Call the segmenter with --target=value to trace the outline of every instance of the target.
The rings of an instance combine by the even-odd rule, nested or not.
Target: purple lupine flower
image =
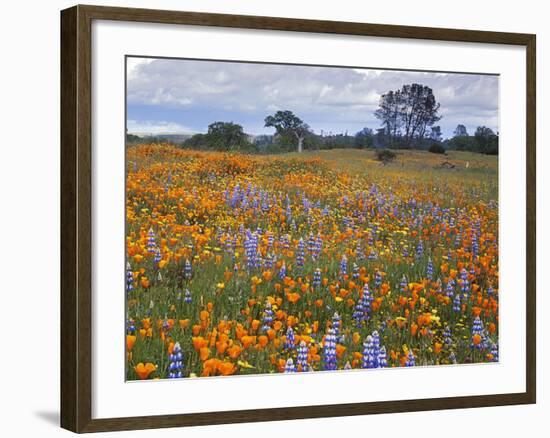
[[[416,365],[415,357],[413,352],[412,349],[409,349],[406,362],[405,361],[405,366],[408,367],[412,367]]]
[[[381,286],[382,282],[382,275],[380,271],[376,270],[375,275],[375,287],[378,288]]]
[[[128,262],[127,261],[126,270],[126,290],[127,292],[131,292],[134,288],[134,279],[133,274],[130,263]]]
[[[158,264],[162,259],[162,257],[161,252],[159,248],[156,248],[154,252],[154,262],[155,266],[158,266]]]
[[[184,267],[184,278],[187,280],[191,279],[192,274],[192,270],[191,261],[190,263],[189,259],[186,259]]]
[[[269,270],[272,269],[275,261],[275,257],[272,253],[268,253],[265,258],[264,261],[264,267]]]
[[[323,348],[323,352],[324,370],[337,370],[336,347],[336,337],[333,329],[331,327],[327,332],[324,343]]]
[[[284,280],[286,276],[286,266],[285,262],[283,262],[281,267],[279,271],[279,278],[282,280]]]
[[[135,323],[135,321],[131,318],[127,320],[127,332],[130,334],[134,334],[136,330]]]
[[[347,274],[347,257],[344,255],[343,254],[340,264],[340,276],[343,276]]]
[[[262,329],[263,332],[267,332],[271,327],[271,325],[273,321],[273,312],[271,304],[268,299],[266,302],[263,314],[262,321],[263,324]]]
[[[378,357],[379,367],[381,368],[385,368],[388,366],[387,359],[387,355],[385,346],[381,346],[380,348],[380,352]]]
[[[473,340],[475,335],[479,335],[482,339],[483,337],[483,324],[478,315],[474,320],[471,331],[472,338],[471,347],[479,350],[483,348],[483,343],[481,342],[477,343],[479,344],[475,344]]]
[[[465,298],[468,294],[469,290],[470,287],[468,279],[468,272],[463,267],[460,274],[461,291],[465,296]]]
[[[286,208],[286,221],[289,225],[292,220],[293,220],[292,216],[292,212],[291,207],[289,201],[288,202]]]
[[[147,249],[148,253],[153,254],[155,254],[156,248],[157,248],[154,231],[153,231],[152,227],[151,227],[148,232],[147,245]]]
[[[188,304],[192,302],[192,296],[190,291],[188,290],[190,289],[186,289],[185,291],[184,298],[184,302]]]
[[[362,368],[379,368],[379,356],[380,352],[379,343],[378,339],[378,346],[373,332],[373,335],[368,335],[363,345],[362,360]]]
[[[424,248],[422,240],[419,240],[419,242],[416,249],[416,256],[417,258],[421,258],[424,252]]]
[[[236,246],[236,237],[229,235],[226,240],[225,242],[225,246],[226,250],[229,254],[234,254]]]
[[[292,327],[288,327],[286,334],[286,338],[284,344],[284,348],[287,349],[294,349],[295,343],[295,336],[294,331]]]
[[[287,234],[280,236],[280,240],[282,245],[285,250],[288,250],[290,246],[290,236]]]
[[[288,358],[288,359],[285,364],[284,373],[292,373],[296,372],[296,368],[295,366],[292,358]]]
[[[320,255],[322,251],[323,242],[322,238],[320,234],[317,234],[317,236],[315,242],[315,248],[314,255],[315,253],[315,258],[318,258]]]
[[[434,270],[433,263],[431,257],[428,258],[427,270],[426,275],[429,280],[432,280],[433,278],[433,274]]]
[[[307,249],[310,255],[315,256],[315,252],[316,248],[315,243],[315,238],[312,232],[309,235]]]
[[[472,252],[474,256],[478,256],[477,255],[479,251],[479,247],[477,235],[475,232],[472,235]]]
[[[359,267],[356,263],[353,263],[352,274],[352,279],[357,280],[359,277],[360,276]]]
[[[452,310],[455,312],[460,312],[461,310],[461,298],[460,294],[456,294],[453,301],[453,305]]]
[[[362,245],[362,241],[360,240],[358,240],[355,251],[356,252],[356,256],[358,260],[364,260],[365,258],[365,254]]]
[[[309,349],[305,341],[302,340],[299,345],[297,351],[298,352],[297,359],[297,365],[301,368],[299,369],[303,372],[309,371],[308,357]]]
[[[335,335],[338,337],[340,333],[341,323],[341,316],[337,313],[339,312],[335,312],[332,319],[332,327],[334,330]]]
[[[455,283],[453,279],[449,279],[449,280],[446,286],[445,293],[447,297],[453,297],[454,295],[454,289]]]
[[[250,269],[256,268],[258,265],[258,233],[248,233],[245,239],[244,245],[247,262],[247,267]]]
[[[453,341],[452,340],[452,335],[451,328],[448,326],[446,326],[443,333],[443,337],[444,337],[443,341],[446,346],[451,346]]]
[[[168,374],[168,378],[183,378],[183,353],[179,342],[176,342],[173,348],[173,352],[169,355]]]
[[[356,323],[357,327],[360,327],[364,322],[368,321],[370,314],[371,308],[371,304],[373,300],[367,282],[363,288],[363,292],[362,296],[358,301],[354,309],[352,316]]]
[[[304,263],[305,256],[304,247],[304,243],[302,238],[300,238],[297,249],[296,260],[296,265],[299,267],[303,267]]]
[[[321,271],[318,267],[317,269],[315,269],[313,276],[312,284],[315,289],[319,288],[321,285]]]

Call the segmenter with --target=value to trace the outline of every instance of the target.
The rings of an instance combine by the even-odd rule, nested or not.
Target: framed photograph
[[[86,6],[76,6],[61,12],[61,267],[61,426],[77,433],[535,403],[535,164],[535,35],[404,26]]]

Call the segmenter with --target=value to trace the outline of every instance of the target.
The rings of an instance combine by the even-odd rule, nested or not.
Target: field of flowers
[[[126,240],[127,259],[126,274],[127,317],[126,334],[127,380],[145,379],[457,364],[498,361],[498,183],[496,158],[452,151],[446,159],[457,166],[453,169],[439,168],[442,158],[425,152],[401,152],[395,162],[385,166],[375,161],[373,151],[337,150],[275,156],[246,155],[182,150],[172,146],[150,144],[127,148]]]

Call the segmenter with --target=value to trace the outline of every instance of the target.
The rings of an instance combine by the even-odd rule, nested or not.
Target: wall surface
[[[10,2],[3,5],[0,25],[2,56],[0,71],[0,107],[2,126],[0,165],[1,206],[0,211],[0,275],[0,362],[2,417],[0,428],[3,436],[68,436],[69,432],[58,429],[59,369],[59,40],[59,10],[74,5],[69,0]],[[538,350],[538,404],[533,406],[507,407],[281,422],[109,434],[116,437],[162,436],[210,437],[218,435],[276,437],[286,436],[372,436],[383,437],[392,435],[461,437],[471,435],[485,437],[528,436],[548,424],[548,383],[544,380],[543,365],[549,363],[547,350],[541,349],[550,325],[543,320],[543,309],[546,303],[542,292],[550,286],[544,270],[543,248],[550,246],[549,233],[542,225],[550,220],[550,212],[543,197],[548,198],[547,178],[541,172],[550,162],[542,147],[550,132],[543,124],[550,100],[550,89],[544,80],[550,73],[547,57],[550,43],[549,12],[544,10],[545,2],[530,0],[519,2],[464,0],[459,2],[425,1],[360,2],[351,0],[332,2],[281,0],[275,2],[204,0],[170,1],[111,0],[107,2],[88,2],[96,4],[323,19],[536,33],[538,38],[538,139]]]

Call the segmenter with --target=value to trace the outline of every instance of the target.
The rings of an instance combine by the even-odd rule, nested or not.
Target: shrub
[[[429,152],[439,154],[443,154],[447,151],[445,149],[442,145],[435,143],[434,143],[428,148]]]
[[[388,149],[378,149],[376,152],[376,159],[384,164],[387,164],[392,161],[396,158],[396,154],[392,151]]]

